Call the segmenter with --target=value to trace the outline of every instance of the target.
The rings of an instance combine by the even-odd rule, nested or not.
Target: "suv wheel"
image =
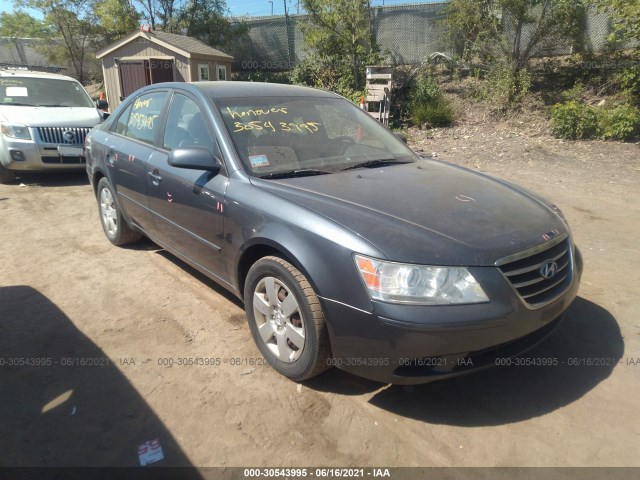
[[[245,307],[251,331],[255,342],[262,354],[273,368],[284,376],[296,381],[306,380],[327,369],[330,352],[328,336],[323,313],[317,296],[305,276],[290,263],[278,257],[269,256],[261,259],[252,266],[248,273],[244,291]]]
[[[12,183],[15,179],[15,175],[13,171],[5,168],[1,163],[0,166],[0,184],[7,184]]]
[[[106,236],[110,242],[117,246],[123,245],[137,241],[141,238],[140,234],[130,229],[123,217],[121,210],[117,202],[112,188],[107,178],[103,177],[99,181],[97,189],[97,198],[101,222]]]

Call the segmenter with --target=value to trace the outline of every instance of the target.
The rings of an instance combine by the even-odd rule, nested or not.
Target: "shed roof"
[[[203,42],[195,38],[183,35],[174,34],[158,31],[149,32],[137,31],[122,38],[97,52],[95,57],[99,59],[129,43],[139,38],[143,38],[157,44],[165,47],[188,58],[194,57],[201,58],[223,59],[229,61],[233,60],[233,57],[221,51],[207,45]]]

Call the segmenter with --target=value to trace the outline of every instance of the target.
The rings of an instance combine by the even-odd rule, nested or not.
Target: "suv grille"
[[[543,245],[498,261],[496,264],[507,278],[523,300],[529,305],[535,308],[548,304],[564,293],[571,283],[573,274],[573,270],[570,240],[566,234]],[[555,273],[551,267],[544,272],[545,265],[551,262],[555,262]],[[543,273],[547,274],[546,278]]]
[[[86,137],[91,128],[81,127],[36,127],[41,140],[44,143],[50,144],[83,145]]]

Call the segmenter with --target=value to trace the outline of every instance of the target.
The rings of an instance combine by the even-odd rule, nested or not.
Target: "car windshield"
[[[13,77],[7,78],[0,78],[0,105],[31,106],[64,107],[86,107],[90,108],[94,106],[91,100],[80,84],[76,81],[52,78],[32,77]]]
[[[319,175],[358,168],[363,168],[417,161],[415,154],[376,120],[344,99],[317,97],[269,97],[245,98],[215,100],[246,170],[252,175],[268,178],[280,178],[291,176]]]

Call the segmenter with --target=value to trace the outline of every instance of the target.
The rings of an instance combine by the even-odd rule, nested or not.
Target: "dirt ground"
[[[526,356],[559,359],[558,367],[502,367],[461,378],[407,389],[364,380],[334,369],[304,384],[290,382],[263,364],[252,341],[241,305],[217,286],[147,240],[127,249],[113,247],[103,236],[91,190],[83,175],[26,176],[20,185],[0,186],[0,375],[0,465],[138,465],[138,447],[148,440],[159,439],[165,458],[158,465],[247,466],[640,466],[640,305],[638,301],[640,254],[640,145],[593,142],[577,143],[554,140],[532,119],[517,118],[498,122],[471,115],[463,125],[448,130],[410,131],[410,144],[442,159],[510,179],[547,197],[564,210],[586,263],[580,295],[556,333]],[[213,365],[177,366],[178,358],[210,358]],[[159,364],[171,358],[173,367]]]

